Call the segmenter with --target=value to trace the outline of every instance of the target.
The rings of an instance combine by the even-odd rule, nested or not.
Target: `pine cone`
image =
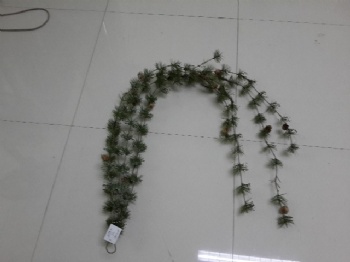
[[[288,130],[289,128],[289,126],[286,122],[284,125],[283,123],[282,129],[284,130]]]
[[[272,129],[272,126],[270,125],[266,125],[268,126],[265,126],[264,130],[266,133],[270,133]]]
[[[222,127],[221,134],[224,136],[228,136],[230,129],[231,128],[225,127],[223,129]]]
[[[101,154],[101,159],[104,161],[109,161],[110,159],[109,155],[105,154],[103,154],[102,156]]]
[[[288,214],[289,210],[290,209],[286,206],[282,206],[281,208],[280,206],[279,213],[284,215],[287,214]]]

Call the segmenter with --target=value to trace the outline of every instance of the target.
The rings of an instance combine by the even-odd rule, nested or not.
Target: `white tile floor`
[[[101,0],[97,1],[41,0],[0,0],[0,14],[35,7],[49,8],[51,19],[45,27],[35,32],[21,33],[0,33],[0,262],[59,262],[78,261],[165,262],[201,261],[197,254],[216,254],[216,259],[204,261],[252,261],[347,262],[350,255],[349,198],[350,141],[347,136],[350,125],[350,73],[350,1],[315,1],[187,0]],[[252,186],[256,212],[243,216],[236,213],[240,200],[233,197],[234,180],[230,174],[229,148],[221,145],[214,138],[219,134],[220,112],[211,100],[192,89],[172,93],[157,104],[147,140],[148,148],[141,171],[145,181],[137,187],[138,200],[131,208],[131,219],[117,245],[117,251],[113,256],[106,253],[103,239],[106,217],[101,211],[105,198],[102,192],[103,181],[99,167],[106,132],[104,128],[119,95],[128,88],[129,80],[144,68],[152,68],[155,62],[168,62],[172,59],[195,64],[210,56],[215,49],[220,49],[232,70],[242,69],[257,81],[257,87],[267,92],[269,98],[280,102],[282,113],[289,115],[298,133],[297,139],[302,148],[296,156],[285,160],[281,177],[296,224],[286,229],[277,229],[276,212],[267,202],[271,195],[269,170],[264,167],[267,157],[258,153],[260,149],[251,120],[254,115],[245,108],[245,101],[240,100],[240,132],[244,134],[245,161],[249,166],[248,179]],[[44,14],[38,12],[10,18],[0,17],[0,27],[20,27],[41,22]]]

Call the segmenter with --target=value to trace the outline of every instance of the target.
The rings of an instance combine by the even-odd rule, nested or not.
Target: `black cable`
[[[20,11],[17,12],[4,14],[0,14],[0,17],[16,15],[28,12],[35,11],[44,11],[47,15],[47,17],[45,21],[40,25],[36,27],[30,28],[29,28],[7,29],[0,28],[0,32],[24,32],[33,31],[41,28],[47,24],[47,23],[50,19],[50,14],[48,10],[43,8],[30,8],[32,9],[27,9]]]

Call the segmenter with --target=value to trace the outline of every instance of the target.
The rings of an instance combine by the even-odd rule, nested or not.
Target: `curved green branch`
[[[246,197],[252,191],[249,183],[244,182],[244,175],[248,170],[247,164],[242,164],[240,158],[243,154],[242,135],[237,132],[238,121],[237,112],[238,108],[233,98],[235,93],[250,97],[249,108],[256,110],[257,114],[254,118],[254,122],[260,126],[259,136],[265,143],[264,151],[269,152],[272,156],[269,164],[275,171],[275,177],[272,182],[275,186],[277,194],[272,198],[272,202],[280,207],[279,211],[282,216],[278,218],[278,225],[283,226],[293,223],[293,217],[285,215],[289,212],[286,206],[287,201],[280,192],[280,180],[278,174],[278,168],[282,166],[282,162],[277,158],[275,152],[276,146],[267,140],[273,127],[269,125],[265,125],[266,117],[258,108],[266,104],[266,112],[276,114],[282,124],[283,135],[290,140],[290,145],[286,151],[293,154],[298,148],[291,138],[296,134],[296,130],[289,128],[288,118],[282,116],[277,110],[280,105],[276,102],[268,102],[265,92],[258,92],[255,86],[255,81],[248,78],[244,72],[232,73],[227,65],[216,68],[207,64],[212,61],[220,62],[222,58],[220,51],[215,51],[213,57],[196,66],[188,64],[183,65],[179,62],[174,62],[168,65],[157,63],[154,70],[145,69],[130,81],[130,89],[121,95],[119,105],[113,110],[112,117],[108,122],[107,127],[108,134],[105,143],[105,152],[102,156],[102,168],[105,180],[103,187],[107,200],[103,208],[108,215],[107,224],[113,224],[123,229],[130,216],[129,204],[134,203],[137,197],[133,187],[143,180],[138,172],[144,161],[141,154],[148,150],[143,138],[148,134],[148,127],[147,122],[151,120],[153,116],[152,111],[156,105],[158,98],[167,94],[175,86],[192,86],[198,84],[217,97],[217,101],[222,107],[224,120],[220,128],[220,137],[222,141],[232,146],[233,165],[232,173],[239,178],[240,182],[235,190],[238,196],[242,197],[243,203],[239,209],[242,214],[254,210],[254,202]]]

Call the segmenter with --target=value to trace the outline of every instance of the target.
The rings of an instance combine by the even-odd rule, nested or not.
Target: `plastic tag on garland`
[[[115,244],[117,241],[119,237],[122,230],[122,229],[112,224],[111,223],[104,237],[104,240],[112,244]]]

